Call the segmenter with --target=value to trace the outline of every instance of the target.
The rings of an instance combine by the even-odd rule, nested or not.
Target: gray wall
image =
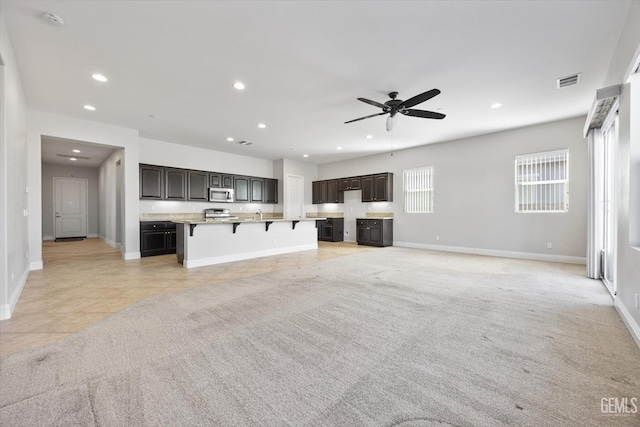
[[[321,165],[319,169],[319,180],[388,171],[394,173],[394,203],[375,203],[360,211],[390,211],[394,213],[394,243],[419,247],[436,247],[453,249],[472,248],[475,252],[508,255],[536,254],[538,258],[581,262],[586,255],[587,146],[582,134],[585,117],[570,119],[486,135],[424,146],[350,161]],[[570,207],[568,213],[514,213],[514,156],[523,154],[555,150],[569,148],[570,168]],[[434,166],[434,212],[430,214],[407,214],[403,212],[402,179],[403,170],[423,166]],[[547,243],[552,243],[553,248],[547,249]],[[337,205],[336,210],[345,209],[341,205]]]
[[[57,164],[42,164],[42,236],[44,240],[54,238],[54,177],[79,178],[88,179],[88,236],[97,237],[98,233],[98,169],[78,166],[69,166]]]
[[[634,203],[634,199],[640,192],[640,128],[640,75],[636,74],[631,78],[631,82],[624,85],[619,107],[619,140],[616,149],[617,172],[616,191],[616,210],[618,231],[617,236],[617,257],[616,278],[617,292],[615,305],[640,348],[640,309],[636,304],[636,295],[640,295],[640,242],[634,228],[640,221],[640,211]],[[616,51],[611,61],[607,78],[603,86],[625,83],[625,77],[640,54],[640,2],[636,1],[631,4],[626,23],[622,31]]]
[[[28,205],[27,133],[27,105],[18,68],[2,13],[0,11],[0,66],[2,70],[0,74],[0,164],[0,320],[9,318],[28,276],[30,268],[30,260],[33,254],[29,254]]]

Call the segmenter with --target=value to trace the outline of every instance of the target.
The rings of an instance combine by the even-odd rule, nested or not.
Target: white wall
[[[274,165],[273,161],[193,147],[162,141],[144,138],[139,138],[140,154],[140,163],[188,169],[254,176],[268,178],[274,178]],[[217,207],[228,208],[235,213],[254,213],[259,209],[266,213],[277,212],[273,209],[280,205],[256,203],[235,203],[231,204],[202,202],[180,201],[139,200],[140,213],[200,213],[207,208]]]
[[[97,237],[98,233],[98,170],[95,168],[65,165],[55,164],[42,164],[42,236],[43,240],[50,240],[54,238],[54,177],[80,178],[88,180],[88,228],[87,232],[89,237]]]
[[[617,240],[617,265],[616,276],[617,292],[615,303],[618,310],[639,347],[640,347],[640,309],[636,305],[636,295],[640,296],[640,247],[632,247],[637,244],[634,226],[640,224],[640,211],[632,210],[632,205],[640,193],[640,75],[635,74],[628,83],[625,79],[640,55],[640,2],[635,1],[631,4],[626,23],[621,34],[619,43],[611,61],[608,75],[603,87],[615,84],[625,83],[619,105],[619,143],[616,150],[617,174],[616,188],[617,222],[618,227]]]
[[[0,166],[0,320],[10,317],[29,273],[28,236],[28,203],[26,191],[28,185],[27,168],[27,105],[11,42],[7,32],[4,17],[0,12],[0,83]]]
[[[98,192],[99,207],[98,224],[98,236],[109,245],[113,247],[118,247],[118,230],[119,225],[117,219],[118,217],[117,212],[118,204],[116,199],[118,194],[117,186],[119,181],[117,175],[118,171],[117,162],[122,161],[125,153],[121,148],[113,152],[100,166],[98,170],[99,191]]]
[[[473,252],[509,256],[517,256],[573,262],[584,262],[586,246],[587,145],[582,136],[584,117],[565,120],[475,137],[419,147],[350,161],[321,165],[319,169],[319,179],[325,179],[381,172],[394,172],[394,203],[367,203],[365,208],[359,211],[394,212],[394,244],[430,248],[466,250]],[[570,166],[570,207],[568,213],[536,213],[526,214],[514,212],[514,159],[515,155],[562,149],[569,148]],[[402,180],[403,170],[423,166],[434,166],[434,212],[430,214],[404,214],[403,209]],[[345,224],[345,228],[352,230],[352,224]],[[552,243],[553,248],[547,249],[547,243]]]
[[[138,130],[131,129],[37,111],[29,109],[27,118],[28,126],[28,162],[30,195],[29,200],[29,210],[32,214],[29,218],[29,250],[31,254],[31,270],[43,268],[42,257],[42,204],[41,159],[41,139],[43,135],[101,144],[123,149],[124,191],[125,209],[123,219],[123,225],[124,229],[122,254],[124,259],[134,259],[140,257],[139,244],[139,203]]]

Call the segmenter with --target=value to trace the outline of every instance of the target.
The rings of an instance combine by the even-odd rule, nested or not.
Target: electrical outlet
[[[549,249],[553,248],[553,244],[550,242],[548,243],[547,244],[547,248]]]
[[[439,235],[438,235],[435,237],[436,241],[439,241],[440,239]]]
[[[638,309],[640,308],[639,303],[639,294],[637,293],[635,293],[635,308]]]
[[[26,260],[29,260],[29,251],[26,251],[25,256]]]

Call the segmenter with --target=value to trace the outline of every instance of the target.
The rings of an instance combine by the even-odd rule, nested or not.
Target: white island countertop
[[[176,249],[178,261],[186,268],[190,268],[261,257],[307,250],[317,249],[317,235],[316,222],[325,218],[266,218],[262,219],[244,218],[210,218],[208,219],[188,219],[182,220],[176,219],[171,221],[177,224]]]

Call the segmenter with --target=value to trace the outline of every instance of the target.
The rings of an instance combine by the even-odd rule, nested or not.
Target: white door
[[[284,210],[284,218],[300,218],[304,217],[304,176],[287,175],[286,188],[286,196]]]
[[[615,277],[616,265],[616,261],[617,227],[615,215],[615,176],[616,167],[615,148],[617,145],[617,113],[607,119],[603,126],[603,143],[604,147],[603,166],[603,210],[602,214],[603,224],[602,270],[601,274],[604,282],[611,293],[615,295],[617,290]]]
[[[54,177],[54,202],[55,206],[54,233],[55,238],[83,237],[87,237],[87,226],[88,220],[87,203],[88,195],[87,193],[88,183],[86,179],[64,178]]]

